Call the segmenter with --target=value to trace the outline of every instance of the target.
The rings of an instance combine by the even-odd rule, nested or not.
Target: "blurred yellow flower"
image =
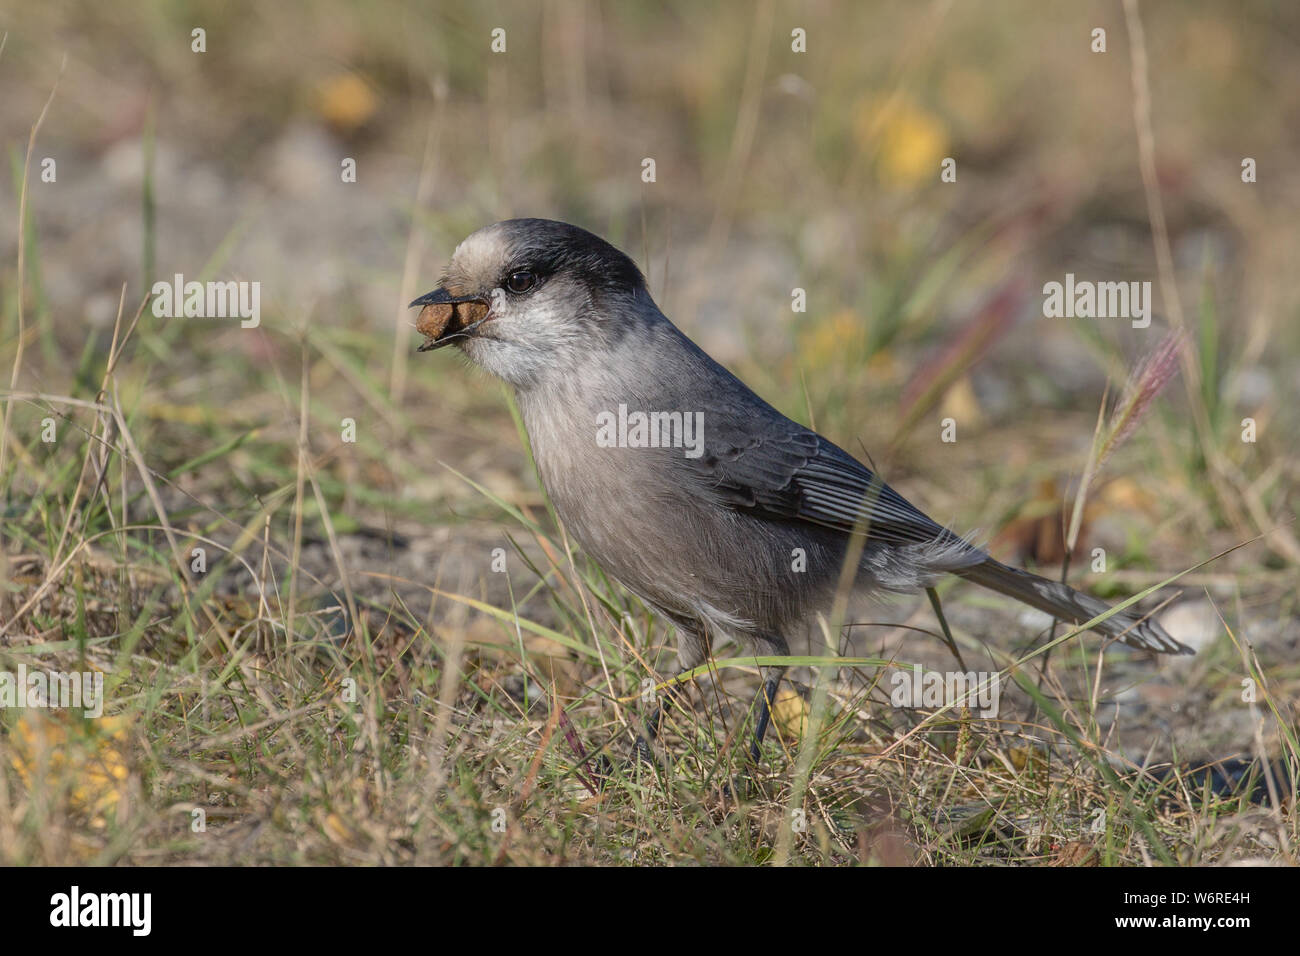
[[[816,369],[839,364],[845,355],[860,355],[865,333],[865,323],[852,309],[841,309],[822,321],[811,323],[802,327],[804,332],[800,350],[802,363],[807,367]]]
[[[878,175],[882,183],[896,187],[909,187],[929,177],[938,182],[941,160],[948,154],[949,140],[947,131],[938,118],[902,96],[897,96],[883,101],[877,98],[864,99],[855,107],[854,130],[858,144],[867,154],[876,156]]]
[[[10,737],[12,765],[28,788],[54,794],[66,793],[70,808],[77,812],[87,814],[95,826],[103,826],[106,815],[116,807],[124,791],[128,775],[128,724],[124,718],[114,716],[87,721],[63,711],[31,711],[25,712],[14,728]]]
[[[322,117],[331,125],[344,132],[351,132],[369,120],[377,108],[378,101],[369,84],[356,73],[347,72],[332,76],[318,86],[316,94],[317,109]]]

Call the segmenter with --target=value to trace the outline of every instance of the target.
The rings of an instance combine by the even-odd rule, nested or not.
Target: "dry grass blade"
[[[23,166],[17,223],[17,304],[18,334],[9,387],[11,391],[16,390],[22,364],[26,334],[24,302],[25,298],[27,203],[31,160],[38,134],[44,123],[67,65],[66,53],[62,59],[58,74],[42,109],[30,132]],[[0,427],[0,476],[4,476],[6,463],[6,451],[10,433],[12,402],[6,402],[3,423]]]

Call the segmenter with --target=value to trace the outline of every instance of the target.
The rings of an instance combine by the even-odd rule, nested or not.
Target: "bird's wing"
[[[705,426],[704,453],[697,458],[686,460],[693,474],[719,501],[736,510],[784,520],[801,521],[849,533],[865,533],[869,538],[896,544],[930,544],[957,536],[934,522],[847,453],[817,434],[783,417],[757,428],[751,417],[746,427],[726,428],[725,421],[746,421],[729,416],[714,416],[714,424],[723,423],[722,431]]]

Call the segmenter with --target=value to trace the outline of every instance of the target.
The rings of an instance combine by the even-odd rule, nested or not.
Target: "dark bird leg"
[[[772,709],[785,668],[776,666],[765,666],[760,669],[761,683],[750,711],[757,710],[753,736],[749,754],[750,760],[723,789],[723,793],[740,797],[752,794],[754,788],[753,771],[758,767],[761,756],[761,746],[770,721]],[[777,638],[779,645],[773,640],[769,652],[776,656],[784,656],[788,651],[784,639]]]
[[[784,668],[776,667],[764,667],[762,671],[763,680],[755,699],[758,709],[758,714],[750,754],[753,764],[759,763],[762,743],[771,717],[771,707],[775,700],[778,688],[784,672]]]
[[[761,755],[761,745],[771,720],[771,711],[786,668],[778,666],[763,666],[760,670],[761,684],[750,709],[757,714],[750,751],[751,763],[757,765]],[[634,755],[637,759],[650,760],[653,754],[652,743],[657,739],[666,707],[672,704],[681,705],[679,685],[671,685],[663,691],[663,697],[646,720],[645,733],[637,738],[634,745]],[[702,632],[696,631],[679,631],[679,674],[699,665],[706,658],[708,646]],[[787,641],[779,634],[765,633],[751,638],[756,654],[760,656],[785,656],[789,653]]]
[[[776,699],[777,691],[786,668],[778,666],[765,666],[760,669],[761,684],[755,699],[757,707],[757,716],[750,754],[752,763],[757,766],[761,752],[761,745],[770,721],[772,707]],[[755,649],[760,656],[787,656],[789,652],[787,641],[780,634],[766,633],[754,640]]]

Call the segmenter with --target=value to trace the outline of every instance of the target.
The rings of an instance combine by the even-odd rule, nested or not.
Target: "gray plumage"
[[[441,287],[412,304],[441,306],[466,301],[491,303],[488,320],[462,333],[451,327],[433,345],[456,344],[477,364],[514,386],[542,481],[568,531],[605,570],[678,625],[679,663],[686,669],[704,661],[707,639],[730,635],[760,654],[786,654],[788,637],[818,612],[829,610],[851,534],[865,534],[856,585],[886,592],[915,592],[950,572],[1076,624],[1105,612],[1107,605],[1062,584],[1002,565],[910,504],[840,447],[779,413],[700,349],[657,309],[634,262],[605,241],[570,224],[524,218],[498,223],[472,234],[455,250]],[[703,441],[697,457],[681,447],[602,447],[597,441],[598,415],[615,413],[621,405],[632,411],[702,413]],[[1124,611],[1094,628],[1129,645],[1164,652],[1189,652],[1154,621]],[[796,548],[806,556],[806,570],[794,570]]]

